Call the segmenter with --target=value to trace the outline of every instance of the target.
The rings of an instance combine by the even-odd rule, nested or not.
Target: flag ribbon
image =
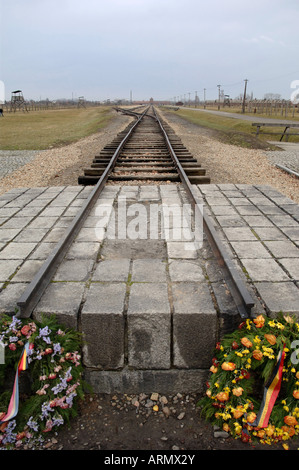
[[[0,424],[10,420],[16,416],[18,412],[19,404],[19,385],[18,381],[20,373],[28,368],[28,352],[33,346],[27,342],[24,347],[22,354],[19,361],[15,376],[14,385],[12,394],[8,408],[7,413],[1,419]]]
[[[268,381],[265,385],[262,403],[261,404],[260,409],[255,420],[251,426],[264,428],[268,426],[269,419],[274,405],[278,395],[281,387],[283,366],[285,357],[284,346],[281,352],[279,352],[276,365]]]

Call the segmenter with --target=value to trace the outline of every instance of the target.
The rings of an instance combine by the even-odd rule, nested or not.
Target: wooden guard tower
[[[11,108],[10,110],[15,112],[17,109],[21,110],[21,108],[24,112],[26,111],[28,112],[27,106],[23,94],[21,90],[16,90],[12,92],[11,97]]]
[[[78,108],[82,107],[85,108],[86,108],[86,106],[84,96],[80,96],[78,99]]]

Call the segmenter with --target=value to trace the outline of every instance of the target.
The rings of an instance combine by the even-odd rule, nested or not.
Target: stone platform
[[[56,314],[60,322],[83,332],[85,340],[83,359],[86,369],[86,380],[92,384],[96,392],[149,392],[198,391],[204,383],[210,366],[215,344],[222,334],[235,328],[241,320],[205,236],[194,239],[195,232],[188,228],[188,217],[180,217],[189,205],[181,185],[170,184],[158,186],[106,186],[33,313],[33,317],[38,320],[42,314]],[[274,317],[280,310],[299,316],[299,206],[268,186],[229,185],[194,186],[199,201],[211,218],[221,239],[255,302],[253,313],[264,313]],[[0,197],[0,313],[16,314],[17,301],[66,229],[93,188],[77,186],[22,189],[13,190]]]

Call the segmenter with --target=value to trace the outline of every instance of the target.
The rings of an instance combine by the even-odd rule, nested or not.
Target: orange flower
[[[282,430],[287,433],[288,433],[291,438],[295,433],[295,428],[291,426],[292,427],[286,426],[282,426]]]
[[[241,417],[244,413],[244,412],[239,409],[236,409],[235,411],[234,409],[233,416],[236,420],[237,419]]]
[[[210,368],[210,370],[212,373],[216,373],[218,369],[217,370],[217,366],[216,368],[213,364]]]
[[[230,428],[228,424],[226,423],[224,423],[223,426],[223,430],[226,432],[230,432]]]
[[[294,426],[298,424],[297,419],[296,421],[295,417],[288,415],[289,416],[285,416],[284,419],[285,424],[287,424],[289,426]]]
[[[264,315],[258,315],[260,316],[256,317],[253,321],[255,324],[257,328],[262,328],[264,326],[265,320],[263,316]]]
[[[254,360],[255,359],[259,361],[262,359],[263,355],[263,353],[259,350],[254,350],[253,353]]]
[[[268,437],[270,437],[274,434],[275,430],[275,426],[273,425],[269,425],[266,429],[266,433]]]
[[[254,412],[250,412],[247,416],[247,421],[248,423],[252,423],[254,422],[256,418],[256,414]]]
[[[232,390],[233,395],[237,396],[241,396],[243,392],[243,388],[241,387],[237,387]]]
[[[222,369],[228,371],[233,371],[235,369],[236,365],[234,363],[230,362],[224,362],[221,366]]]
[[[229,394],[226,392],[219,392],[216,396],[217,399],[222,402],[230,400],[229,399]]]
[[[267,341],[272,345],[274,345],[276,342],[276,337],[274,335],[270,334],[265,334],[264,336]]]
[[[293,393],[293,397],[297,399],[299,399],[299,390],[294,390]]]
[[[299,379],[299,371],[297,372],[296,373],[296,378]]]
[[[244,346],[248,348],[252,347],[252,343],[251,342],[248,338],[244,337],[241,340],[241,342]]]

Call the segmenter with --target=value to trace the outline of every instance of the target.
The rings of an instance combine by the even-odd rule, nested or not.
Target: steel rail
[[[29,318],[52,278],[57,268],[61,262],[71,244],[77,235],[89,213],[94,205],[103,189],[110,174],[114,167],[118,157],[125,144],[131,136],[134,131],[147,112],[149,108],[147,108],[142,115],[139,116],[137,120],[120,143],[114,153],[109,163],[101,177],[89,196],[86,202],[67,229],[60,241],[55,247],[37,273],[17,302],[18,310],[16,316],[20,318]]]
[[[234,299],[239,313],[242,318],[247,318],[251,316],[251,311],[255,304],[242,279],[236,269],[233,265],[232,260],[227,250],[221,241],[211,221],[205,212],[200,210],[199,201],[186,174],[177,157],[166,132],[154,108],[154,114],[164,136],[166,143],[183,185],[190,199],[193,208],[199,217],[202,217],[203,223],[203,228],[214,254],[223,273],[224,279]]]

